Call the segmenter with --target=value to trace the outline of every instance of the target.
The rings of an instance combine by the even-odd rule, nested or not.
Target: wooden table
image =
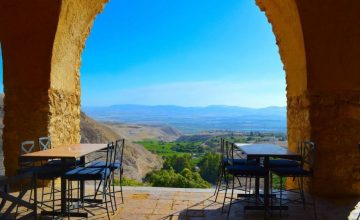
[[[68,167],[67,161],[72,160],[74,161],[79,158],[82,165],[86,164],[85,163],[85,156],[91,153],[101,150],[106,149],[107,144],[72,144],[68,145],[65,145],[50,149],[41,151],[38,151],[26,154],[20,156],[20,159],[46,160],[51,159],[61,159],[61,165],[63,174],[67,171]],[[51,215],[55,216],[62,215],[64,218],[68,215],[76,217],[87,217],[87,213],[76,213],[74,212],[68,213],[66,207],[66,181],[62,175],[61,180],[61,208],[60,212],[54,211],[42,211],[42,215]],[[84,181],[80,181],[80,198],[84,198],[84,194],[85,186]]]
[[[263,159],[263,165],[266,171],[266,174],[264,180],[264,206],[246,206],[245,209],[263,209],[267,210],[270,209],[274,210],[283,209],[287,209],[287,206],[270,206],[269,202],[270,192],[269,181],[270,177],[269,162],[269,157],[289,159],[301,160],[301,155],[297,153],[292,152],[285,148],[274,144],[246,144],[235,143],[235,146],[245,154],[246,154],[248,159],[256,159],[260,166],[260,159]],[[259,196],[259,188],[260,183],[259,178],[256,178],[255,185],[255,192],[256,196]]]

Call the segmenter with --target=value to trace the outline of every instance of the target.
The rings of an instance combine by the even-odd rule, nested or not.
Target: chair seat
[[[95,162],[91,162],[87,167],[96,168],[105,168],[106,164],[106,162],[104,161],[93,161]],[[116,160],[114,164],[108,167],[111,169],[119,169],[121,166],[121,164],[119,160]]]
[[[255,159],[247,160],[249,159],[233,159],[233,164],[236,165],[256,165],[257,163]],[[226,166],[231,164],[229,162],[228,159],[224,159],[223,162],[225,165]]]
[[[311,172],[306,170],[300,167],[290,167],[286,168],[273,168],[272,167],[271,172],[279,176],[284,177],[304,177],[309,176],[313,173]]]
[[[273,160],[269,160],[269,166],[270,168],[283,167],[299,167],[300,165],[300,163],[299,162],[294,160],[280,159],[271,159]]]
[[[99,168],[83,167],[79,167],[74,169],[73,169],[65,173],[64,177],[65,179],[74,180],[102,180],[106,178],[110,175],[110,169],[108,168]]]
[[[18,173],[24,173],[29,172],[36,173],[37,179],[44,179],[48,180],[60,177],[62,174],[62,172],[61,167],[52,167],[50,168],[46,166],[36,166],[32,167],[28,167],[22,168],[18,170]]]
[[[263,167],[251,165],[234,165],[232,166],[227,166],[226,168],[230,174],[238,176],[249,176],[264,177],[266,173],[266,171]]]

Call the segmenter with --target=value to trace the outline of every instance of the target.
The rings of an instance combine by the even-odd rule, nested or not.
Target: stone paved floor
[[[175,220],[179,219],[188,220],[217,220],[226,219],[226,214],[221,212],[222,204],[214,202],[213,190],[191,189],[159,188],[145,187],[125,187],[124,192],[125,203],[120,205],[120,197],[117,198],[118,204],[118,210],[110,217],[114,219],[141,220],[145,219],[148,220]],[[360,204],[355,208],[360,198],[334,199],[316,198],[318,219],[356,219],[360,209]],[[278,212],[274,212],[271,216],[270,214],[265,215],[263,211],[251,211],[243,212],[242,204],[238,203],[233,206],[231,210],[230,219],[247,219],[251,220],[264,219],[314,219],[313,208],[309,207],[304,211],[302,206],[291,206],[289,211],[284,212],[281,218]],[[107,219],[105,210],[93,207],[88,209],[93,215],[88,219]],[[40,217],[40,219],[49,219],[51,218]],[[222,201],[221,197],[218,201]]]

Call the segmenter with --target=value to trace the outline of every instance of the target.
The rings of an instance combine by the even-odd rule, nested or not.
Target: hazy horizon
[[[154,105],[148,104],[139,104],[123,103],[125,104],[120,104],[102,105],[83,105],[80,107],[90,108],[95,107],[93,108],[102,107],[124,106],[138,106],[157,107],[162,107],[170,106],[186,108],[198,108],[217,107],[227,107],[244,108],[255,109],[274,108],[285,108],[288,106],[275,106],[273,105],[261,107],[257,107],[241,106],[232,105],[214,104],[202,106],[185,106],[181,105],[163,104],[152,104]]]

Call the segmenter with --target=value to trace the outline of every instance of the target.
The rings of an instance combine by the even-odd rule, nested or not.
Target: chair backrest
[[[315,157],[316,147],[314,142],[310,141],[299,141],[298,144],[298,151],[301,155],[302,159],[301,160],[301,167],[308,169],[312,172],[315,165]]]
[[[112,160],[114,151],[114,143],[112,142],[110,143],[108,143],[106,150],[106,160],[105,167],[109,167],[113,162]]]
[[[114,159],[114,164],[116,160],[118,158],[120,162],[120,165],[122,165],[124,152],[125,144],[125,139],[118,139],[120,140],[116,140],[115,144]]]
[[[35,144],[35,142],[33,141],[23,141],[20,146],[20,155],[21,155],[25,154],[30,153],[34,150]]]
[[[220,139],[220,150],[222,158],[222,162],[223,161],[226,159],[228,158],[226,158],[225,147],[225,140],[222,136]]]
[[[50,137],[41,137],[38,139],[40,150],[43,151],[41,150],[46,150],[51,149],[51,141]]]
[[[233,165],[234,155],[234,150],[235,146],[234,143],[233,143],[229,141],[225,140],[224,143],[225,156],[226,160],[229,165]]]

